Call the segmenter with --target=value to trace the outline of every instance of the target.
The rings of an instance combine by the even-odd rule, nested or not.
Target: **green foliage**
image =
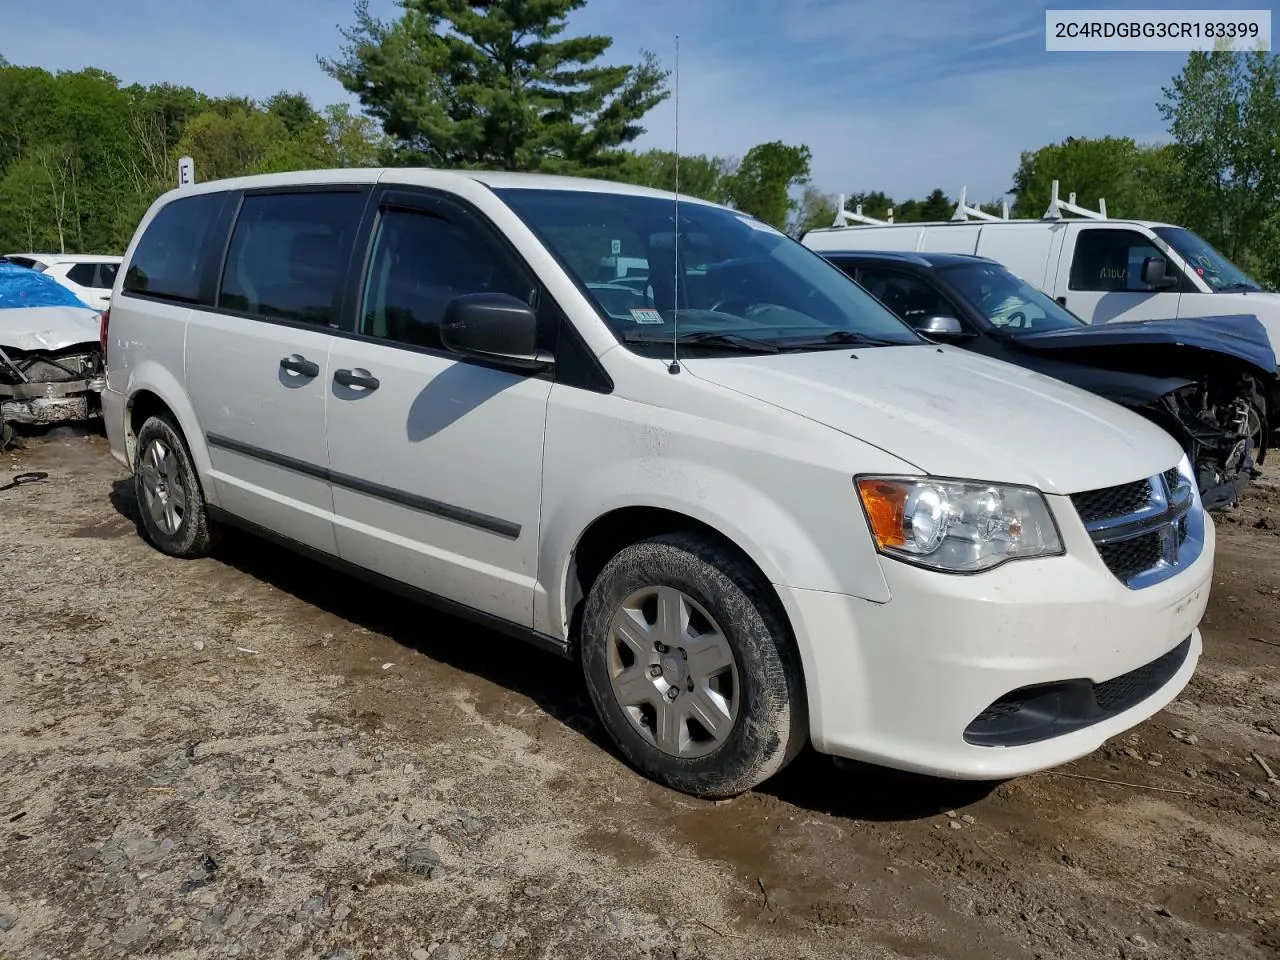
[[[1024,153],[1014,177],[1014,195],[1013,216],[1039,218],[1050,203],[1052,180],[1059,179],[1063,191],[1076,191],[1079,203],[1095,207],[1099,197],[1105,198],[1109,216],[1125,217],[1152,216],[1163,212],[1169,195],[1167,178],[1152,176],[1157,170],[1166,174],[1167,148],[1141,146],[1130,138],[1107,137],[1095,139],[1070,137],[1062,142]]]
[[[832,226],[838,209],[836,196],[825,193],[811,185],[806,185],[795,210],[789,232],[794,236],[801,237],[807,230]]]
[[[604,66],[597,63],[613,43],[607,36],[583,36],[561,39],[568,14],[586,4],[581,0],[397,0],[403,13],[387,23],[369,13],[366,0],[357,0],[354,25],[343,31],[347,44],[338,60],[321,60],[322,67],[359,98],[366,112],[381,122],[402,161],[448,167],[575,172],[615,168],[625,160],[618,149],[642,135],[641,118],[666,97],[666,73],[648,53],[634,66]]]
[[[243,98],[211,98],[193,89],[166,84],[121,87],[115,77],[95,69],[55,74],[36,68],[0,65],[0,250],[122,252],[142,215],[157,196],[177,183],[177,158],[188,153],[196,160],[198,177],[203,180],[254,173],[323,167],[368,166],[378,163],[387,143],[373,121],[340,104],[318,112],[303,95],[283,91],[260,105]]]
[[[729,202],[726,180],[736,169],[737,163],[732,159],[699,155],[681,155],[679,162],[679,190],[683,194],[719,203]],[[608,172],[607,176],[611,179],[664,190],[676,190],[676,154],[670,151],[653,149],[645,152],[626,154],[616,168]]]
[[[733,172],[724,178],[724,189],[730,203],[735,207],[781,229],[786,229],[793,213],[800,204],[791,197],[792,188],[803,187],[809,181],[811,154],[807,146],[790,146],[777,141],[757,145],[750,149]]]
[[[1280,212],[1280,56],[1260,51],[1246,53],[1216,51],[1191,53],[1183,70],[1165,90],[1161,110],[1174,140],[1172,156],[1178,193],[1178,213],[1228,257],[1273,284],[1280,283],[1280,246],[1276,242],[1276,220]]]

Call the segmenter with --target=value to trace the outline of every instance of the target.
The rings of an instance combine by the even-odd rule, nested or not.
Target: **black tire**
[[[139,431],[135,447],[134,484],[141,527],[146,540],[163,553],[177,558],[192,559],[207,556],[217,541],[217,529],[209,520],[202,488],[181,430],[169,416],[162,414],[148,418]],[[172,456],[171,471],[181,484],[184,504],[176,529],[166,530],[152,511],[153,499],[148,493],[146,472],[152,469],[144,461],[157,443]]]
[[[733,553],[695,534],[666,534],[630,546],[611,559],[595,581],[585,604],[581,635],[583,669],[592,700],[604,726],[627,761],[651,779],[681,792],[708,798],[732,797],[772,777],[794,758],[808,740],[807,705],[801,666],[779,605],[768,584]],[[709,614],[732,652],[736,671],[733,688],[737,709],[727,733],[704,755],[685,758],[659,748],[652,732],[645,734],[614,692],[613,623],[625,600],[651,587],[677,589]],[[684,690],[683,681],[677,681],[677,696]]]

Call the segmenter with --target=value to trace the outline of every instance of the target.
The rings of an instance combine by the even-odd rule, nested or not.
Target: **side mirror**
[[[1141,270],[1141,279],[1144,284],[1155,289],[1167,289],[1177,284],[1177,278],[1168,274],[1168,268],[1166,259],[1162,257],[1146,257],[1143,262]]]
[[[959,320],[952,316],[929,316],[911,324],[916,332],[931,339],[942,340],[961,338],[966,334]]]
[[[554,361],[549,353],[537,349],[537,320],[535,311],[526,303],[510,295],[498,293],[478,293],[456,297],[446,304],[440,331],[442,344],[453,353],[524,370],[536,371],[548,366]]]

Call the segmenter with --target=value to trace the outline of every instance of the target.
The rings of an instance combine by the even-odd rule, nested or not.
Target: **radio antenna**
[[[678,338],[680,278],[679,239],[680,232],[679,217],[680,182],[679,177],[680,158],[679,135],[679,38],[677,33],[675,38],[674,125],[675,154],[674,158],[675,170],[675,185],[673,255],[673,324],[672,357],[668,372],[674,375],[680,373],[678,350]]]

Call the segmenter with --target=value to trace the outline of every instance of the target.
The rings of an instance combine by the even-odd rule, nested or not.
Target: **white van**
[[[1089,323],[1254,314],[1267,330],[1274,351],[1280,356],[1280,294],[1268,293],[1198,235],[1182,227],[1148,220],[1066,219],[971,221],[862,225],[814,229],[804,235],[801,242],[817,251],[907,251],[976,254],[998,261],[1019,276],[1043,290]]]
[[[145,537],[176,558],[205,555],[222,524],[243,527],[332,565],[579,661],[603,725],[628,760],[659,782],[703,796],[729,796],[772,776],[810,739],[818,751],[953,778],[999,779],[1052,766],[1089,752],[1170,702],[1195,670],[1215,544],[1186,458],[1166,432],[1112,403],[1030,371],[923,340],[835,267],[763,223],[721,206],[621,184],[530,175],[397,169],[292,173],[202,184],[160,197],[136,231],[103,325],[107,382],[103,403],[112,453],[133,471]],[[645,260],[650,283],[630,290],[597,273],[608,255]],[[491,633],[459,627],[432,642],[503,646]]]

